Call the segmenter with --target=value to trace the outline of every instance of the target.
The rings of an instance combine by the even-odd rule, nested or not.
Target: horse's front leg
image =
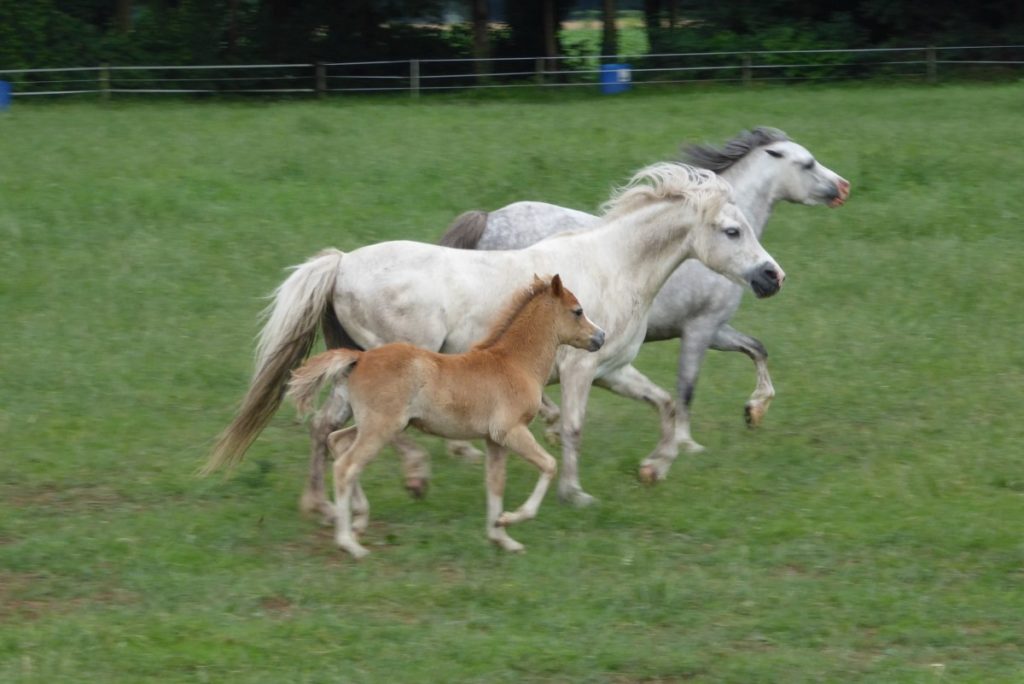
[[[750,357],[754,364],[757,375],[757,385],[745,405],[744,414],[748,426],[757,427],[761,424],[775,393],[767,365],[767,350],[759,340],[738,331],[728,325],[723,325],[717,330],[710,347],[717,350],[741,352]]]
[[[676,440],[679,447],[689,453],[699,453],[705,451],[705,447],[695,441],[691,433],[691,408],[701,364],[717,327],[717,322],[697,318],[688,322],[682,331],[677,374],[677,391],[679,400],[676,415]]]
[[[578,506],[588,506],[597,500],[582,489],[579,478],[579,458],[582,429],[589,393],[596,371],[596,363],[585,356],[563,364],[559,369],[559,375],[562,388],[561,419],[562,467],[558,488],[559,498],[563,501]]]
[[[641,463],[639,474],[641,480],[651,483],[665,478],[672,463],[678,457],[678,444],[676,438],[676,408],[670,393],[659,387],[634,367],[630,365],[621,368],[597,380],[597,384],[625,397],[648,403],[657,409],[660,420],[660,438],[656,447]]]
[[[518,453],[540,471],[540,476],[530,496],[517,510],[511,513],[502,513],[498,520],[499,525],[506,526],[534,518],[550,484],[555,475],[557,468],[556,460],[540,446],[525,425],[518,425],[507,432],[502,441],[502,445]]]
[[[544,432],[545,439],[551,444],[556,445],[560,443],[560,423],[561,413],[558,405],[545,394],[542,394],[540,407],[538,413],[546,425]]]
[[[325,484],[325,467],[330,454],[329,437],[343,426],[352,416],[351,408],[339,388],[333,388],[327,400],[316,413],[310,423],[311,451],[307,484],[300,500],[300,510],[307,514],[319,515],[324,524],[330,524],[334,519],[335,509],[327,499]]]
[[[507,449],[493,441],[487,440],[486,469],[487,506],[486,533],[489,540],[503,549],[512,552],[521,552],[525,547],[511,537],[499,520],[503,513],[503,498],[506,481],[506,469]]]

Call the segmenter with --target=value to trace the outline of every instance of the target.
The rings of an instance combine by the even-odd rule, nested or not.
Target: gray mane
[[[722,173],[736,163],[755,148],[776,142],[789,141],[789,136],[779,129],[769,127],[758,127],[748,131],[746,129],[719,148],[708,144],[695,144],[687,145],[682,148],[683,161],[694,166],[707,169],[718,173]]]

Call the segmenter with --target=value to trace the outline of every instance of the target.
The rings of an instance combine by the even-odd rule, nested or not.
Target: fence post
[[[326,95],[326,68],[324,64],[320,62],[314,63],[314,74],[315,90],[317,97],[322,98]]]
[[[935,84],[937,81],[937,69],[936,48],[933,46],[928,46],[926,50],[926,79],[929,84]]]
[[[752,79],[752,58],[750,54],[744,54],[742,57],[742,66],[741,75],[742,83],[745,87],[751,85]]]
[[[420,65],[419,60],[415,59],[410,60],[410,86],[411,96],[414,98],[418,98],[420,93]]]
[[[110,75],[109,64],[104,63],[101,66],[99,73],[99,91],[103,100],[110,100]]]

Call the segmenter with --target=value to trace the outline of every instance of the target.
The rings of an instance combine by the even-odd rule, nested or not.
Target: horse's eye
[[[801,165],[804,170],[811,170],[813,169],[815,165],[815,160],[811,159]]]
[[[771,156],[775,158],[781,158],[784,156],[783,153],[775,150],[769,149],[764,150]]]
[[[731,239],[736,239],[740,237],[741,232],[739,228],[733,227],[728,228],[724,229],[724,234]]]
[[[583,315],[583,311],[582,308],[578,307],[572,310],[573,315],[577,317],[581,317]]]

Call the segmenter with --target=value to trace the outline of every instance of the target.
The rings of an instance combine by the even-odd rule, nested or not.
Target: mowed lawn
[[[1024,680],[1024,469],[1021,447],[1024,394],[1024,159],[1020,145],[1024,84],[1005,85],[804,87],[636,92],[613,98],[572,93],[526,98],[331,99],[325,102],[16,101],[0,126],[0,682],[1018,682]],[[447,458],[439,442],[421,437],[434,453],[434,481],[427,501],[408,500],[390,451],[369,467],[365,483],[373,507],[367,560],[356,563],[333,548],[331,531],[299,515],[296,502],[306,473],[308,440],[290,405],[282,409],[232,477],[201,479],[194,474],[246,389],[259,313],[287,268],[328,245],[347,250],[395,237],[435,241],[456,213],[531,198],[592,210],[637,167],[674,156],[682,140],[720,142],[756,124],[780,127],[853,183],[852,198],[843,209],[779,206],[764,240],[790,276],[778,298],[746,301],[734,324],[767,344],[778,395],[762,429],[747,430],[741,412],[755,379],[743,355],[709,352],[695,399],[694,435],[709,451],[680,457],[666,482],[649,489],[635,481],[636,467],[655,442],[656,418],[649,408],[594,390],[583,442],[582,482],[601,504],[576,510],[549,496],[537,519],[514,530],[529,552],[503,555],[485,542],[483,467]],[[645,346],[637,364],[664,387],[674,386],[676,342]],[[513,460],[507,502],[518,505],[531,488],[535,472]]]

